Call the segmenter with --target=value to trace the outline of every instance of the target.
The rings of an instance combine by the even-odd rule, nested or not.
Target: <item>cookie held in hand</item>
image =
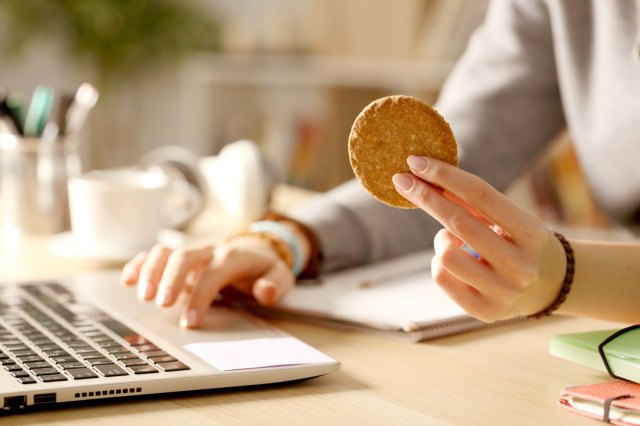
[[[358,115],[352,127],[348,142],[350,162],[356,176],[365,189],[378,200],[390,206],[409,209],[417,207],[398,193],[392,182],[392,176],[397,173],[410,172],[406,160],[411,155],[432,157],[458,166],[457,143],[449,125],[435,109],[418,99],[408,96],[390,96],[373,101]]]

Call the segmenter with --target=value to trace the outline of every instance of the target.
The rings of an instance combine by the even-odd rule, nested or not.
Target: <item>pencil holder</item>
[[[0,213],[2,218],[3,232],[16,232],[30,234],[51,234],[69,229],[69,213],[67,189],[67,182],[69,178],[82,172],[77,140],[73,137],[59,138],[24,138],[11,134],[0,134]]]

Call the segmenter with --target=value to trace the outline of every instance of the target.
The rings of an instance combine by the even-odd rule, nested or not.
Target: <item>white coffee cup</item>
[[[209,198],[221,206],[229,219],[242,223],[249,223],[258,219],[263,216],[269,205],[271,193],[276,182],[275,173],[270,168],[259,147],[252,140],[239,140],[225,146],[217,156],[206,156],[199,159],[198,166],[209,190]]]
[[[171,205],[171,197],[175,187],[168,176],[159,169],[140,170],[133,168],[117,168],[87,172],[69,180],[68,187],[72,237],[75,245],[115,250],[142,250],[151,247],[157,240],[161,230],[178,226],[184,223],[185,218],[192,218],[199,211],[187,206],[180,210]],[[183,211],[189,208],[193,211]]]

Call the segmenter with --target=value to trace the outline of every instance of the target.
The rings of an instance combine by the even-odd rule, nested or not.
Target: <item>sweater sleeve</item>
[[[474,34],[464,55],[455,66],[442,91],[436,107],[449,122],[459,144],[460,167],[482,177],[500,190],[504,190],[529,162],[564,126],[564,120],[555,69],[552,34],[546,5],[540,0],[496,0],[490,6],[485,21]],[[375,200],[362,189],[357,181],[352,180],[320,196],[290,213],[296,219],[305,223],[317,233],[325,259],[324,270],[330,270],[373,261],[429,247],[440,225],[423,211],[394,209]]]

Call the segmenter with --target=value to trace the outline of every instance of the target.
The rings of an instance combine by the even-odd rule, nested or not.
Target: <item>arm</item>
[[[576,260],[576,266],[574,282],[571,292],[565,303],[560,307],[559,312],[568,314],[594,317],[630,323],[640,323],[640,254],[640,244],[628,242],[602,242],[571,240]]]

